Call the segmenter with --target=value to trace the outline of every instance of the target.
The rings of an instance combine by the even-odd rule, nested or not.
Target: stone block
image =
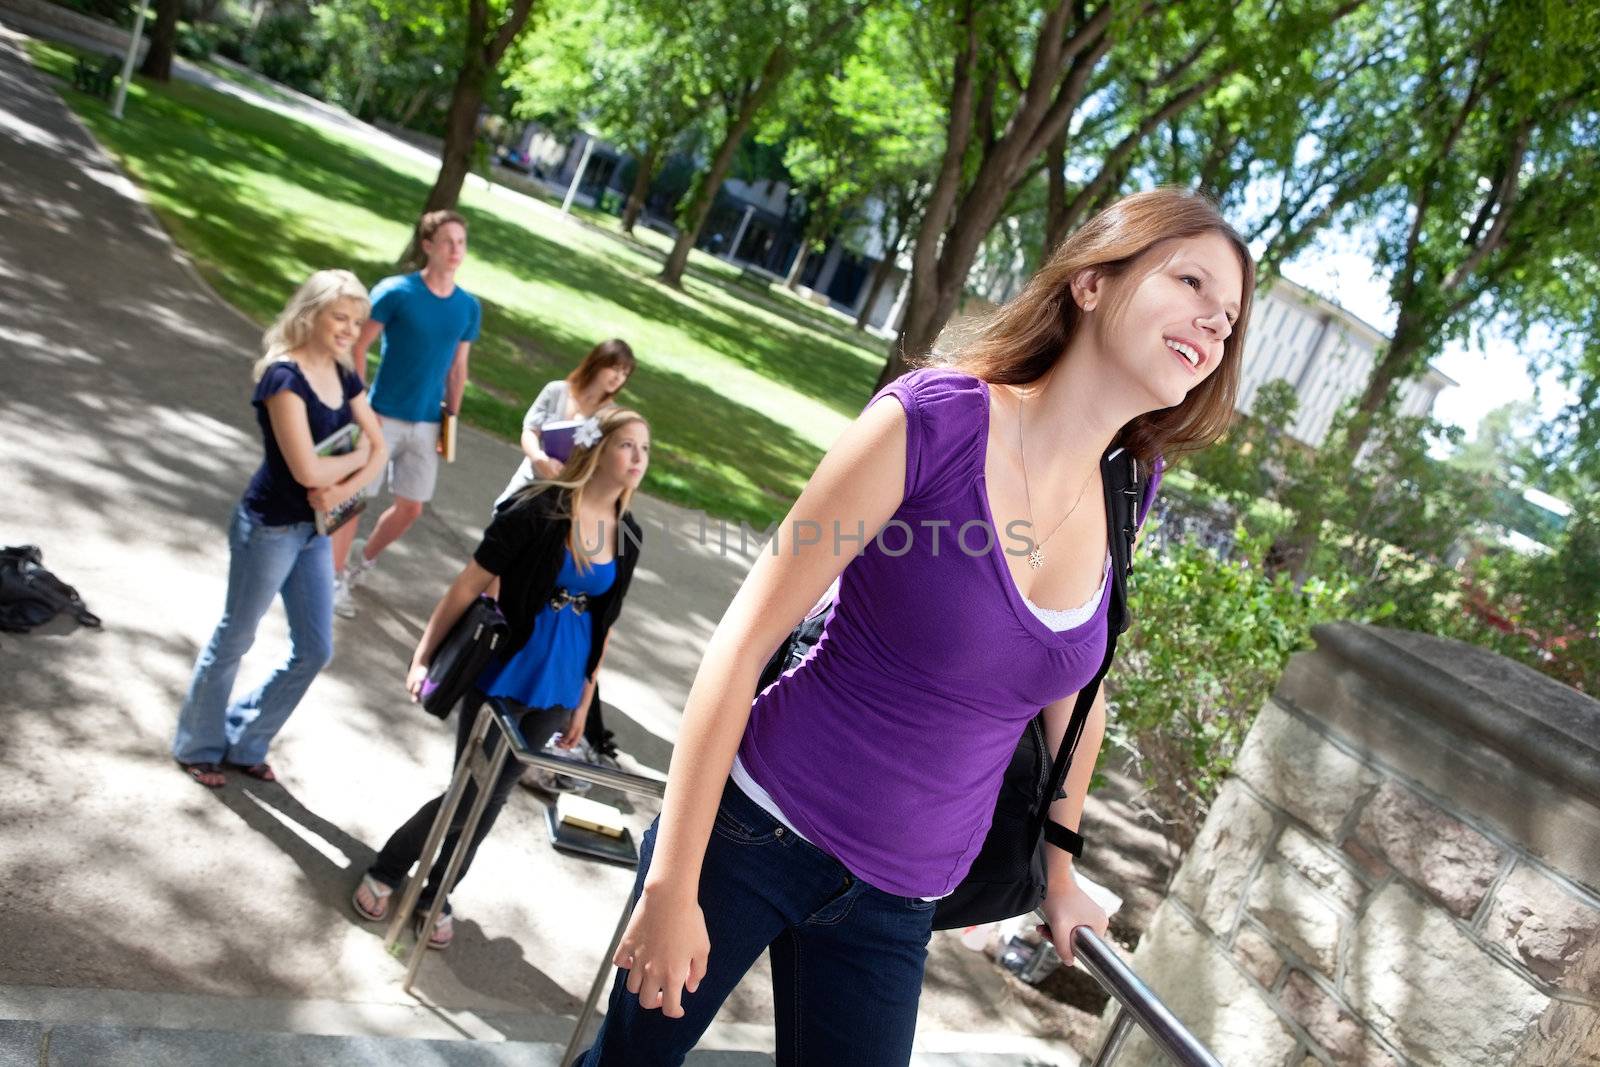
[[[1487,893],[1503,863],[1505,853],[1500,845],[1392,780],[1383,785],[1362,812],[1355,832],[1362,842],[1380,853],[1403,875],[1419,884],[1458,916],[1469,917]]]
[[[1332,977],[1335,971],[1342,920],[1338,910],[1323,899],[1284,863],[1275,860],[1264,865],[1251,884],[1246,905],[1247,912],[1282,944],[1325,975]]]
[[[1382,858],[1375,855],[1355,837],[1350,836],[1341,844],[1341,849],[1373,882],[1380,881],[1389,875],[1393,869]]]
[[[1235,936],[1232,953],[1242,969],[1264,987],[1271,989],[1284,963],[1270,941],[1253,926],[1247,924],[1240,926]]]
[[[41,1050],[44,1044],[44,1027],[38,1022],[5,1020],[0,1022],[0,1067],[37,1067],[41,1060]]]
[[[1473,822],[1580,883],[1600,888],[1600,779],[1593,770],[1576,776],[1559,772],[1590,759],[1600,743],[1600,704],[1528,669],[1461,644],[1367,626],[1336,624],[1316,628],[1317,650],[1292,657],[1272,700],[1309,716],[1366,760],[1422,785],[1448,811],[1470,814]],[[1415,655],[1417,642],[1431,643],[1439,654]]]
[[[1323,736],[1269,699],[1253,725],[1235,763],[1234,772],[1270,801],[1309,824],[1318,834],[1331,839],[1353,806],[1379,781],[1378,773],[1337,748]]]
[[[1536,1027],[1535,1031],[1512,1067],[1592,1067],[1600,1062],[1600,1010],[1571,1002],[1558,1001],[1553,1003]]]
[[[1532,1035],[1551,1000],[1489,954],[1444,913],[1399,883],[1391,883],[1372,898],[1351,936],[1342,989],[1345,1002],[1395,1048],[1420,1067],[1504,1067]]]
[[[1399,1067],[1398,1063],[1374,1038],[1364,1024],[1304,972],[1292,971],[1280,996],[1280,1005],[1336,1063],[1356,1067]]]
[[[1273,815],[1236,780],[1229,780],[1223,787],[1173,883],[1172,894],[1212,930],[1226,936],[1231,930],[1251,872],[1267,845],[1273,826]]]
[[[1288,827],[1281,834],[1276,846],[1277,853],[1311,883],[1347,909],[1354,911],[1365,894],[1365,886],[1335,855],[1331,850],[1294,827]]]
[[[1519,864],[1495,893],[1484,928],[1485,937],[1507,949],[1539,977],[1563,989],[1592,996],[1600,996],[1600,910],[1588,904],[1527,864]]]
[[[1227,1067],[1251,1067],[1286,1063],[1299,1042],[1265,996],[1243,976],[1224,948],[1170,904],[1162,904],[1129,964],[1175,1015]],[[1166,1060],[1137,1028],[1117,1060],[1118,1067],[1165,1067]],[[1116,1001],[1111,1002],[1102,1021],[1102,1033],[1116,1013]]]

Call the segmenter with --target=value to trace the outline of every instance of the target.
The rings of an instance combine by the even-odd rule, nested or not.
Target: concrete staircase
[[[416,1003],[375,1003],[235,997],[35,986],[0,986],[0,1067],[513,1067],[558,1067],[573,1021],[572,1017],[462,1011]],[[928,1035],[943,1051],[917,1051],[911,1067],[1075,1067],[1078,1058],[1040,1043],[1021,1041],[1005,1051],[975,1051],[973,1042],[952,1050],[949,1035]],[[770,1026],[717,1023],[688,1060],[689,1067],[773,1067]]]

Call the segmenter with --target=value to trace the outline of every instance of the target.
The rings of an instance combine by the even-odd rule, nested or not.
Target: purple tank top
[[[811,657],[757,695],[739,752],[744,767],[804,835],[873,887],[905,896],[943,896],[963,879],[987,833],[1000,782],[1025,725],[1044,705],[1075,692],[1092,679],[1105,653],[1107,595],[1091,618],[1074,629],[1054,633],[1030,611],[1007,569],[1004,550],[1020,542],[992,529],[984,473],[990,402],[985,383],[961,372],[931,368],[905,375],[878,394],[896,397],[907,413],[907,464],[904,500],[885,530],[843,570],[834,611]]]

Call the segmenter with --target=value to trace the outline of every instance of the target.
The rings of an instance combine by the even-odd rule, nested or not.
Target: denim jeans
[[[198,659],[180,714],[171,752],[182,763],[232,762],[249,766],[264,760],[270,743],[298,704],[316,675],[332,659],[332,565],[329,538],[316,534],[312,523],[268,526],[241,504],[236,510],[229,528],[230,564],[224,615]],[[290,634],[290,656],[254,691],[229,704],[240,661],[253,644],[260,622],[281,592]]]
[[[730,782],[724,791],[703,864],[698,898],[710,938],[709,970],[696,992],[683,995],[684,1018],[668,1019],[658,1010],[645,1010],[626,988],[626,972],[618,971],[596,1044],[578,1061],[585,1067],[639,1067],[681,1064],[731,992],[764,950],[771,956],[779,1067],[812,1064],[890,1066],[909,1062],[934,909],[934,902],[886,893],[861,882],[832,857],[786,829]],[[658,830],[654,824],[644,837],[635,897],[644,883]]]
[[[418,859],[443,802],[443,794],[425,803],[388,839],[367,873],[383,884],[398,889]],[[464,879],[478,849],[494,825],[524,767],[510,756],[494,785],[456,877],[456,886]],[[418,901],[418,908],[424,911],[431,907],[438,885],[460,841],[461,832],[476,795],[476,785],[469,780]],[[571,716],[570,708],[525,709],[518,724],[529,745],[538,750],[554,730],[564,729]],[[457,707],[456,763],[460,760],[486,696],[480,691],[472,688]],[[497,726],[491,727],[482,744],[486,755],[490,754],[501,736]]]

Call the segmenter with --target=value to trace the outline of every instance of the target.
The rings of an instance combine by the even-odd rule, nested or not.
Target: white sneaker
[[[340,617],[348,619],[357,616],[357,606],[352,596],[348,573],[340,573],[335,576],[333,599],[333,612]]]
[[[345,580],[350,590],[354,590],[377,565],[377,559],[368,559],[365,555],[366,541],[353,546],[347,561],[344,573]]]
[[[552,772],[549,776],[549,784],[544,787],[550,792],[569,792],[580,796],[589,793],[594,783],[562,774]],[[561,736],[559,732],[552,735],[545,747],[544,751],[549,754],[578,759],[584,762],[594,762],[586,739],[580,738],[579,743],[569,750],[559,748],[557,742]]]

